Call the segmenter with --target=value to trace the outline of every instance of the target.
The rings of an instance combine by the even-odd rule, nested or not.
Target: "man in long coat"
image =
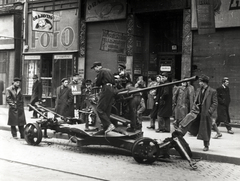
[[[203,140],[204,146],[203,152],[204,151],[208,151],[209,149],[210,140],[211,136],[212,122],[213,118],[212,116],[217,107],[218,102],[217,98],[217,94],[216,90],[212,88],[208,85],[209,79],[209,77],[205,75],[201,75],[199,78],[199,82],[200,88],[197,89],[193,107],[192,108],[189,114],[187,114],[185,118],[180,122],[180,127],[175,131],[180,132],[181,132],[184,136],[188,130],[191,133],[196,136],[197,134],[197,139]]]
[[[12,126],[11,127],[11,133],[13,137],[13,138],[17,138],[17,133],[16,126],[18,126],[20,134],[20,138],[23,139],[24,137],[24,126],[26,123],[25,115],[24,110],[24,105],[23,96],[21,92],[20,84],[21,80],[20,78],[14,78],[14,80],[13,85],[12,85],[6,89],[6,101],[9,105],[9,110],[8,125]]]
[[[57,95],[56,99],[55,112],[59,114],[64,117],[73,117],[74,115],[74,111],[73,96],[71,88],[68,87],[68,79],[66,78],[64,78],[61,80],[62,84],[61,86],[57,87],[56,94]]]
[[[101,86],[102,87],[97,106],[97,113],[100,119],[103,126],[103,129],[96,133],[97,135],[106,134],[109,132],[114,130],[115,128],[110,119],[110,115],[112,107],[113,101],[114,101],[115,91],[113,86],[115,85],[115,80],[113,74],[112,74],[110,69],[104,68],[103,68],[101,63],[99,62],[94,62],[93,67],[92,65],[91,69],[94,69],[97,74],[95,85],[100,87]]]
[[[170,118],[172,115],[172,86],[167,86],[157,89],[156,102],[158,105],[158,111],[157,115],[158,123],[158,130],[157,128],[156,132],[170,132]],[[168,82],[168,73],[164,73],[162,74],[163,84]]]
[[[42,84],[38,79],[38,75],[34,75],[33,77],[33,81],[32,94],[30,102],[31,105],[34,106],[36,102],[40,102],[42,97]],[[34,109],[33,112],[33,118],[37,118],[37,113]],[[29,112],[30,111],[33,109],[29,108]]]
[[[187,82],[182,82],[182,85],[177,87],[177,90],[174,92],[173,97],[173,104],[175,107],[175,117],[174,126],[177,127],[179,126],[179,124],[184,117],[190,112],[190,95]]]
[[[217,115],[216,124],[218,125],[221,123],[219,122],[224,122],[226,128],[229,134],[233,134],[232,127],[229,125],[230,121],[229,109],[229,105],[231,101],[230,95],[230,91],[228,86],[229,84],[229,79],[226,77],[224,77],[222,81],[222,85],[218,88],[217,89],[217,96],[218,100]]]

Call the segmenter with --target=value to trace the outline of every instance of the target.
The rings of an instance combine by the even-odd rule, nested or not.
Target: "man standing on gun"
[[[110,115],[112,107],[112,104],[114,100],[114,97],[115,93],[113,85],[115,84],[115,80],[113,74],[112,74],[110,69],[104,68],[103,68],[101,63],[99,62],[95,62],[91,68],[92,69],[94,69],[97,74],[95,85],[100,87],[101,86],[102,87],[98,103],[97,104],[97,112],[103,126],[103,129],[96,133],[96,135],[106,134],[111,131],[115,129],[115,126],[111,123],[110,119]]]

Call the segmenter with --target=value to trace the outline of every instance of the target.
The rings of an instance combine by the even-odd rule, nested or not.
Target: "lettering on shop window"
[[[60,45],[65,46],[63,47],[68,47],[72,45],[74,41],[75,35],[74,31],[71,27],[67,27],[60,31],[56,31],[53,33],[48,33],[46,32],[42,33],[33,31],[32,36],[32,48],[36,48],[38,43],[41,47],[46,47],[44,48],[51,47],[56,48]]]

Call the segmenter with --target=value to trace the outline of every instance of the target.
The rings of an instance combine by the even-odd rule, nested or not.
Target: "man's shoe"
[[[203,151],[208,151],[209,149],[209,147],[205,147],[204,146]]]
[[[130,127],[125,130],[128,132],[135,132],[137,130],[135,128],[131,127]]]
[[[155,129],[155,126],[148,126],[150,127],[146,127],[149,129]]]
[[[105,134],[109,133],[109,132],[114,130],[115,128],[116,127],[112,124],[111,123],[105,132]]]
[[[228,130],[229,135],[230,134],[234,134],[235,133],[231,130]]]
[[[160,129],[157,129],[156,132],[159,133],[163,130]]]
[[[221,137],[222,137],[222,136],[221,132],[220,134],[217,133],[213,138],[213,139],[217,139]]]

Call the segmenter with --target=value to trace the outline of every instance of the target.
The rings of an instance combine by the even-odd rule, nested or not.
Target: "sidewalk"
[[[211,139],[210,142],[210,147],[209,151],[206,152],[202,151],[203,147],[203,141],[201,140],[197,140],[197,138],[189,135],[188,132],[184,137],[188,143],[193,153],[193,157],[196,158],[201,158],[205,160],[217,161],[218,162],[230,163],[240,165],[240,128],[233,128],[234,134],[232,135],[227,133],[226,128],[224,127],[219,127],[220,130],[223,136],[221,138],[217,139]],[[143,120],[143,127],[144,137],[148,137],[154,139],[163,140],[168,137],[171,137],[171,133],[157,133],[153,130],[150,130],[146,128],[149,124],[149,121],[146,117],[144,122]],[[6,130],[10,131],[10,127],[7,125],[8,113],[8,108],[5,106],[0,106],[0,130]],[[25,112],[27,123],[31,123],[36,121],[32,118],[31,120],[32,112],[29,112],[27,107],[26,106],[25,111]],[[178,154],[175,150],[171,150],[171,154]],[[217,133],[213,132],[212,132],[212,137]],[[174,129],[171,125],[171,130],[173,131]]]

